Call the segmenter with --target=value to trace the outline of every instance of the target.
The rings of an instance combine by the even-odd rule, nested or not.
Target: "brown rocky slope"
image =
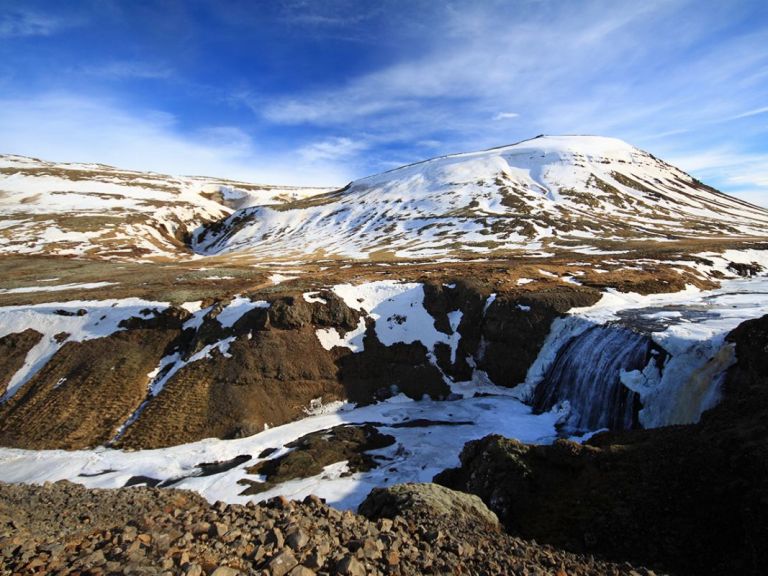
[[[230,299],[206,302],[212,306],[198,328],[183,327],[191,314],[178,306],[123,321],[121,332],[83,342],[65,341],[45,366],[0,407],[0,445],[37,449],[57,448],[76,449],[111,443],[124,448],[153,448],[185,443],[209,437],[231,438],[245,436],[303,417],[312,400],[320,397],[325,402],[342,399],[364,404],[393,394],[393,386],[413,399],[447,397],[450,392],[440,371],[461,380],[471,377],[470,361],[487,372],[496,384],[511,386],[522,380],[529,365],[534,361],[554,319],[573,306],[590,305],[600,297],[597,289],[570,285],[545,286],[535,291],[500,292],[486,311],[485,305],[493,287],[476,280],[455,279],[453,283],[425,282],[424,305],[434,319],[435,329],[450,333],[448,312],[462,311],[458,352],[453,362],[448,345],[436,349],[437,366],[431,362],[427,348],[419,342],[386,346],[380,342],[369,318],[364,350],[353,352],[340,346],[326,351],[315,334],[315,329],[332,327],[343,333],[356,327],[361,316],[331,291],[320,291],[324,302],[306,302],[300,293],[252,293],[252,300],[268,299],[270,308],[255,308],[225,329],[216,318]],[[214,348],[205,358],[189,362],[171,376],[157,395],[148,395],[149,375],[168,356],[190,359],[207,347],[231,338],[225,354]],[[3,361],[12,371],[28,348],[35,344],[34,333],[29,331],[1,339],[0,346],[9,353]],[[130,423],[118,438],[119,427],[131,419]]]
[[[301,502],[278,498],[259,504],[237,505],[209,504],[191,492],[148,488],[90,490],[65,482],[40,486],[0,485],[0,575],[22,574],[143,575],[232,576],[237,575],[310,576],[314,574],[369,575],[469,574],[572,575],[650,576],[651,572],[561,551],[500,533],[492,513],[478,499],[429,484],[393,487],[393,506],[386,515],[371,509],[368,517],[332,509],[313,495]],[[387,501],[386,494],[373,497],[374,502]]]

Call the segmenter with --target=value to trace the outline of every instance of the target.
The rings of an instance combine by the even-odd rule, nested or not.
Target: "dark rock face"
[[[347,396],[351,401],[364,404],[387,398],[398,392],[402,392],[413,399],[420,400],[425,394],[435,399],[445,398],[451,392],[440,372],[428,359],[426,347],[418,342],[408,344],[396,343],[391,346],[384,346],[378,339],[373,328],[369,327],[364,338],[364,350],[354,354],[345,354],[339,358],[338,363],[340,369],[339,376]]]
[[[128,330],[143,329],[175,329],[180,330],[185,321],[189,319],[191,315],[188,311],[182,308],[172,306],[160,311],[153,309],[143,309],[144,317],[132,317],[126,320],[121,321],[119,326]]]
[[[279,498],[248,506],[206,503],[200,496],[186,491],[138,487],[118,490],[89,490],[74,484],[63,482],[41,486],[0,485],[0,574],[63,573],[99,574],[274,575],[309,576],[316,574],[344,574],[364,576],[440,574],[564,574],[575,576],[631,576],[650,572],[626,564],[618,565],[558,550],[491,531],[473,515],[449,517],[430,505],[437,500],[429,498],[427,506],[401,507],[404,516],[372,519],[333,509],[313,495],[300,502]],[[438,502],[464,501],[462,496],[442,489]],[[423,494],[435,492],[427,486]]]
[[[594,304],[602,296],[596,289],[574,286],[554,286],[541,291],[516,294],[500,294],[487,306],[493,288],[475,279],[460,279],[449,285],[425,283],[424,308],[435,318],[435,329],[450,334],[449,312],[461,311],[462,315],[458,329],[461,339],[457,350],[455,363],[451,363],[448,347],[437,351],[439,366],[447,374],[459,380],[468,380],[473,372],[466,358],[470,358],[479,369],[484,370],[496,385],[512,387],[524,381],[528,369],[535,360],[555,318],[574,307]]]
[[[28,329],[22,332],[10,334],[0,338],[0,398],[4,394],[12,377],[23,365],[26,357],[29,350],[40,342],[43,335],[33,329]]]
[[[595,303],[601,297],[597,291],[585,289],[563,287],[513,298],[503,296],[496,299],[488,308],[482,321],[481,340],[475,355],[477,366],[486,371],[493,382],[503,386],[514,386],[524,381],[528,369],[535,360],[548,334],[553,320],[574,306],[587,306]]]
[[[550,446],[530,446],[494,435],[467,444],[461,453],[461,467],[441,473],[434,481],[479,495],[512,532],[575,550],[596,552],[613,557],[654,564],[684,574],[759,574],[768,560],[768,549],[760,543],[768,542],[768,350],[768,316],[741,324],[727,338],[735,344],[738,363],[728,372],[722,403],[704,414],[699,424],[648,430],[634,430],[599,434],[583,446],[563,439]]]
[[[745,263],[738,263],[730,262],[727,267],[729,271],[733,272],[743,277],[751,277],[756,276],[763,271],[763,267],[756,263],[747,264]]]
[[[360,316],[359,312],[350,308],[334,293],[328,290],[324,290],[319,293],[318,297],[326,302],[307,302],[302,295],[290,296],[285,296],[272,301],[269,311],[270,325],[281,329],[295,329],[311,324],[318,327],[338,327],[343,333],[357,327]]]
[[[299,293],[271,297],[269,308],[253,308],[227,328],[217,320],[229,300],[203,302],[208,311],[198,328],[184,328],[191,314],[183,308],[148,309],[121,323],[122,332],[81,343],[67,342],[68,334],[55,335],[62,346],[49,363],[8,402],[0,407],[0,444],[31,448],[81,448],[111,441],[122,424],[141,407],[140,414],[119,439],[118,445],[133,448],[163,447],[213,436],[226,438],[248,436],[264,429],[265,424],[279,425],[304,416],[304,411],[317,397],[326,402],[343,399],[366,405],[401,391],[413,399],[449,397],[445,376],[468,381],[476,364],[498,384],[512,386],[521,382],[539,350],[554,318],[572,306],[592,303],[597,297],[595,290],[562,286],[524,295],[501,295],[485,310],[491,288],[478,279],[459,279],[449,284],[425,283],[424,305],[433,318],[436,329],[450,334],[455,328],[460,336],[454,358],[449,345],[437,345],[434,354],[419,342],[383,346],[369,321],[364,350],[354,353],[343,347],[325,351],[315,335],[315,329],[333,327],[342,334],[358,327],[364,317],[331,291],[320,290],[317,301],[309,302]],[[15,373],[35,340],[32,331],[0,340],[7,375]],[[173,372],[157,396],[149,396],[149,373],[172,354],[185,366],[165,366]],[[204,357],[188,363],[193,356],[220,342]]]

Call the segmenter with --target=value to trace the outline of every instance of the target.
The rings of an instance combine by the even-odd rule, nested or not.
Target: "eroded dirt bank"
[[[588,305],[600,298],[597,289],[573,285],[545,285],[535,290],[496,292],[489,284],[475,280],[456,279],[451,283],[427,281],[416,305],[428,311],[428,330],[456,339],[456,351],[440,341],[431,350],[419,341],[383,344],[372,317],[352,307],[330,290],[321,290],[314,301],[307,301],[301,292],[253,293],[249,297],[260,304],[233,320],[221,321],[233,299],[208,300],[196,317],[183,308],[149,309],[120,323],[121,330],[104,337],[83,341],[69,341],[67,332],[49,337],[64,342],[46,364],[0,407],[0,443],[7,446],[38,449],[55,448],[78,449],[109,443],[125,448],[155,448],[185,443],[209,437],[229,438],[246,436],[305,416],[314,398],[326,402],[347,399],[362,405],[401,392],[414,399],[449,397],[446,376],[458,381],[471,379],[473,365],[487,372],[493,383],[510,387],[520,382],[538,353],[554,319],[572,307]],[[342,336],[362,324],[367,325],[360,349],[323,346],[316,331],[330,328]],[[4,338],[0,344],[9,351],[5,361],[11,370],[38,339],[29,331]],[[406,320],[414,309],[405,309],[383,320],[395,325]],[[462,320],[452,327],[448,316],[458,314]],[[245,299],[246,308],[256,305]]]

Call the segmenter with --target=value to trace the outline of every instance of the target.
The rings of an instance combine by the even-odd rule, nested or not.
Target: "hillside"
[[[27,157],[0,155],[0,254],[40,254],[136,260],[147,259],[175,259],[192,256],[186,244],[196,228],[226,217],[235,209],[256,204],[265,205],[293,200],[328,191],[324,189],[278,187],[199,177],[180,177],[124,170],[97,164],[74,164],[54,163]]]
[[[732,236],[765,236],[768,231],[768,211],[723,194],[649,154],[617,139],[590,136],[548,136],[486,151],[440,157],[353,182],[345,189],[272,207],[253,207],[237,211],[220,224],[195,235],[193,248],[202,254],[247,253],[260,257],[305,259],[328,256],[357,259],[459,257],[515,253],[539,254],[566,249],[586,253],[609,249],[622,249],[625,242]]]

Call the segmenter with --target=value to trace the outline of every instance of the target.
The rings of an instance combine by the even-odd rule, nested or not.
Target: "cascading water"
[[[768,314],[768,277],[759,279],[726,281],[721,289],[705,293],[689,290],[684,293],[643,297],[611,294],[604,305],[579,310],[572,314],[555,320],[537,359],[529,369],[525,382],[515,389],[515,395],[541,412],[554,408],[562,410],[564,431],[592,431],[602,428],[618,429],[636,427],[650,428],[699,422],[703,412],[713,407],[720,401],[722,384],[730,367],[737,361],[734,348],[725,337],[742,321]]]
[[[568,340],[559,350],[555,359],[534,391],[533,404],[535,412],[544,412],[567,401],[570,409],[564,425],[568,429],[582,431],[604,428],[619,429],[631,428],[637,426],[637,412],[639,408],[639,396],[622,383],[622,374],[646,367],[655,353],[659,354],[648,336],[620,326],[606,325],[595,325]]]

